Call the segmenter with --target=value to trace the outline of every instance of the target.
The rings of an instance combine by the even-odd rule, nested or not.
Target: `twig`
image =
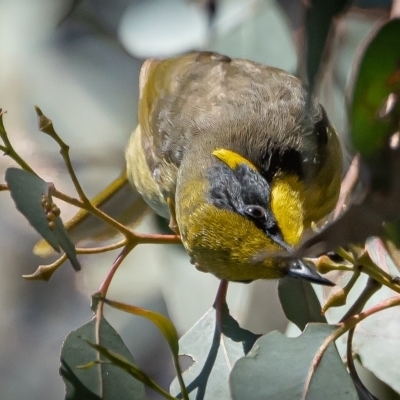
[[[391,19],[400,17],[400,0],[393,0],[392,5],[390,16]]]
[[[83,209],[89,212],[120,232],[122,234],[128,239],[135,239],[135,234],[122,224],[110,217],[110,216],[91,204],[90,201],[87,203],[83,201],[69,196],[57,190],[54,185],[50,185],[50,191],[51,195],[65,202],[75,206]]]
[[[30,280],[42,280],[49,281],[54,272],[67,260],[67,255],[64,253],[54,262],[50,264],[46,265],[40,265],[33,274],[23,275],[21,276],[25,279]]]
[[[77,254],[95,254],[102,253],[114,250],[122,247],[127,244],[126,243],[127,241],[128,240],[124,239],[120,241],[109,245],[97,247],[89,248],[75,248]]]
[[[366,285],[363,291],[354,303],[342,318],[340,322],[347,320],[348,318],[361,312],[367,302],[372,296],[374,294],[382,287],[381,283],[370,277],[369,277]]]
[[[343,211],[349,196],[354,187],[357,182],[359,176],[360,162],[360,158],[357,154],[353,159],[345,177],[342,182],[341,187],[339,198],[333,214],[333,219],[336,220]]]
[[[368,253],[368,252],[363,250],[362,252],[358,251],[358,248],[354,248],[356,249],[355,253],[358,252],[362,254],[359,256],[346,251],[342,248],[340,248],[335,252],[340,256],[355,266],[357,266],[360,271],[366,274],[380,283],[398,293],[400,293],[400,284],[396,282],[390,274],[383,270],[373,262]]]
[[[0,136],[3,141],[4,145],[0,145],[0,150],[2,151],[8,156],[14,160],[17,164],[21,166],[21,168],[37,176],[37,175],[33,169],[22,159],[14,149],[10,141],[9,140],[8,135],[5,129],[3,122],[2,116],[3,116],[5,112],[3,112],[1,108],[0,111]]]

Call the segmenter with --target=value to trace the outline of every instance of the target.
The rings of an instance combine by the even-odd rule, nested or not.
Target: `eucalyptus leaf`
[[[56,215],[54,219],[55,226],[52,230],[49,226],[49,222],[46,217],[46,213],[41,203],[44,195],[50,199],[48,183],[37,176],[24,170],[16,168],[7,168],[5,175],[5,179],[7,183],[12,197],[18,210],[23,214],[28,221],[45,240],[52,246],[55,251],[60,252],[60,248],[64,250],[75,270],[80,270],[80,265],[76,257],[75,248],[69,237],[60,217]]]
[[[375,314],[360,323],[356,328],[353,341],[353,352],[357,353],[363,366],[375,374],[381,380],[393,388],[396,392],[400,393],[400,361],[394,350],[400,346],[400,338],[398,333],[400,329],[400,311],[399,307],[394,307]],[[389,289],[383,288],[376,296],[381,299],[389,297]],[[378,299],[374,297],[375,301]]]
[[[350,110],[350,118],[351,136],[354,146],[364,157],[369,158],[373,157],[377,150],[385,147],[387,140],[398,128],[395,121],[390,117],[380,115],[385,102],[390,94],[400,91],[399,65],[400,55],[400,19],[392,19],[375,32],[363,54],[355,77]]]
[[[400,393],[400,358],[392,351],[400,346],[400,307],[394,307],[379,312],[364,320],[356,326],[353,339],[353,352],[359,355],[360,360],[363,366],[371,371],[381,380],[393,388],[396,392]],[[397,268],[388,253],[383,249],[379,240],[372,239],[367,242],[367,249],[369,254],[375,263],[382,269],[391,274],[398,273]],[[387,287],[383,287],[370,299],[365,308],[369,308],[378,303],[394,296],[395,293]]]
[[[86,400],[97,399],[108,400],[112,399],[119,400],[144,400],[145,396],[144,385],[132,377],[122,370],[113,365],[105,363],[97,364],[89,368],[78,368],[98,359],[98,353],[86,343],[84,339],[88,340],[92,342],[96,342],[96,318],[92,320],[69,334],[66,339],[62,347],[61,354],[61,364],[60,373],[65,383],[66,389],[66,400]],[[102,346],[125,357],[129,362],[134,363],[133,357],[114,328],[103,318],[100,320],[99,333],[99,341]]]
[[[400,345],[400,338],[398,334],[400,330],[400,307],[392,307],[372,315],[356,325],[352,342],[352,353],[356,355],[361,364],[370,371],[378,378],[400,394],[400,360],[395,351]],[[367,284],[368,278],[367,274],[361,274],[355,283],[348,296],[345,306],[327,309],[326,316],[329,323],[337,322],[344,316],[361,295]],[[367,249],[370,256],[375,263],[387,273],[391,274],[398,274],[398,270],[390,256],[382,246],[381,240],[374,238],[367,241]],[[397,294],[392,290],[384,286],[369,299],[364,308],[365,311]],[[336,342],[338,350],[343,359],[346,360],[347,334]],[[322,292],[322,302],[326,301],[326,293]]]
[[[230,385],[233,400],[294,400],[298,399],[311,400],[318,400],[322,398],[339,400],[358,399],[357,393],[352,381],[333,343],[331,343],[325,351],[319,364],[315,365],[314,360],[323,343],[337,327],[324,324],[309,324],[301,335],[296,338],[289,338],[278,332],[272,332],[259,339],[247,356],[236,362],[230,377]]]
[[[47,242],[52,246],[55,251],[60,252],[59,244],[54,232],[50,229],[48,224],[49,222],[46,218],[45,212],[41,203],[43,196],[48,196],[48,183],[37,176],[21,169],[15,168],[7,168],[5,175],[5,181],[7,182],[9,190],[18,210],[23,214],[28,221]]]
[[[284,313],[289,320],[297,325],[299,329],[303,331],[306,325],[311,322],[326,322],[325,318],[321,313],[321,306],[317,297],[310,283],[300,280],[286,278],[279,281],[278,291],[279,297]]]
[[[195,363],[182,374],[190,399],[202,400],[231,400],[228,382],[230,371],[237,360],[247,354],[259,336],[247,330],[241,328],[237,322],[229,313],[226,304],[222,311],[222,335],[218,329],[215,309],[211,308],[179,341],[179,347],[182,354],[190,356]],[[180,389],[177,379],[172,382],[170,391],[173,396],[179,395]]]

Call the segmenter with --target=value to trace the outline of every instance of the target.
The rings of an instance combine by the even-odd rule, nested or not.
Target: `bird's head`
[[[258,279],[276,279],[288,275],[321,284],[331,284],[328,280],[324,279],[309,265],[303,260],[291,256],[293,249],[300,241],[302,236],[304,214],[302,192],[302,184],[295,175],[281,175],[269,183],[251,162],[237,153],[227,149],[217,149],[212,153],[216,160],[206,172],[206,180],[200,180],[182,188],[178,196],[182,201],[178,218],[183,242],[197,268],[212,273],[220,278],[235,281],[250,281]],[[199,203],[196,199],[200,192],[202,199]]]

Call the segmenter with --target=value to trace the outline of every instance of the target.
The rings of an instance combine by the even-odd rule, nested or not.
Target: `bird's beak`
[[[334,283],[318,274],[314,267],[310,265],[304,261],[300,259],[295,259],[290,261],[288,270],[287,272],[288,276],[309,281],[309,282],[324,285],[331,286],[335,286]]]

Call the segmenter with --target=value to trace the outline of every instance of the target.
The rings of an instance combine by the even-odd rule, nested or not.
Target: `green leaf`
[[[49,187],[47,183],[39,177],[29,172],[16,168],[8,168],[5,175],[5,179],[7,183],[12,197],[15,203],[17,208],[44,239],[58,252],[60,252],[60,246],[64,250],[71,262],[75,270],[80,270],[80,265],[76,257],[75,248],[68,236],[67,232],[59,215],[54,218],[55,226],[52,230],[47,219],[45,211],[41,203],[44,195],[50,198],[49,193]]]
[[[190,356],[195,363],[182,374],[191,399],[216,400],[231,400],[228,383],[229,375],[233,366],[238,359],[247,354],[259,336],[247,330],[241,328],[237,322],[229,313],[226,303],[222,309],[222,335],[216,324],[216,310],[212,308],[180,339],[179,343],[182,354]],[[181,392],[177,378],[171,384],[171,394],[176,396]]]
[[[311,322],[318,322],[323,323],[327,321],[321,313],[321,306],[315,293],[310,283],[304,281],[287,278],[279,280],[278,292],[281,304],[286,317],[292,322],[297,325],[299,329],[303,331],[306,325]]]
[[[62,347],[61,354],[61,364],[60,373],[65,383],[66,389],[66,400],[85,400],[98,399],[107,400],[111,399],[122,400],[144,400],[145,396],[144,385],[128,375],[126,372],[112,365],[103,363],[98,364],[91,368],[77,368],[80,366],[85,365],[98,359],[98,353],[83,340],[84,338],[96,343],[96,318],[89,322],[68,335]],[[133,357],[114,328],[103,318],[100,323],[99,332],[99,341],[102,346],[112,350],[117,353],[122,355],[125,359],[132,363],[134,362]]]
[[[385,231],[387,238],[391,240],[397,247],[400,247],[400,222],[398,219],[397,221],[389,222],[385,223]]]
[[[288,338],[277,332],[272,332],[259,339],[247,356],[239,360],[234,367],[230,377],[230,385],[233,400],[291,400],[296,399],[319,400],[324,398],[337,400],[358,399],[356,390],[348,373],[345,366],[339,356],[334,344],[330,344],[323,355],[319,364],[313,369],[315,357],[321,346],[337,327],[324,324],[309,324],[301,335],[296,338]]]
[[[350,116],[351,138],[356,149],[366,158],[371,158],[377,150],[386,147],[388,138],[399,128],[395,127],[391,118],[383,118],[379,116],[379,112],[390,94],[400,91],[400,19],[392,19],[376,32],[365,51],[361,59],[355,79],[350,110]]]

